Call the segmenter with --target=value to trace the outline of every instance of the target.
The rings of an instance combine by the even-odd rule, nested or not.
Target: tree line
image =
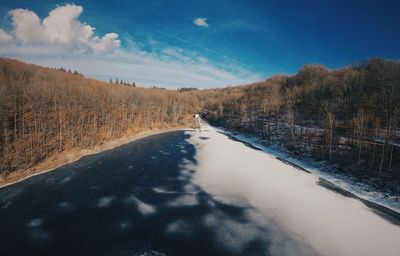
[[[191,116],[196,106],[186,95],[175,91],[158,89],[147,89],[108,83],[86,78],[71,72],[61,72],[57,70],[31,65],[8,59],[0,59],[0,175],[6,175],[13,171],[28,168],[61,152],[77,149],[91,148],[110,140],[134,134],[141,131],[167,127],[186,126],[191,125]]]
[[[320,65],[305,65],[297,74],[290,76],[276,76],[264,81],[248,85],[207,91],[210,96],[204,105],[206,117],[212,123],[234,129],[247,132],[259,137],[267,144],[279,144],[291,153],[329,162],[342,172],[380,186],[384,186],[393,191],[400,192],[400,62],[381,59],[372,59],[358,64],[335,70],[330,70]]]

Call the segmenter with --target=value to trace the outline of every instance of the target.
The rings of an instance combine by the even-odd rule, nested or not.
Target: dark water
[[[256,240],[251,242],[239,251],[230,251],[215,239],[215,230],[223,227],[204,226],[200,220],[207,214],[217,211],[240,223],[246,221],[242,214],[245,209],[216,202],[206,193],[197,187],[192,187],[193,192],[188,192],[187,187],[190,183],[190,176],[182,176],[183,162],[195,164],[195,147],[184,140],[188,135],[183,132],[171,132],[149,137],[120,147],[114,150],[87,157],[52,172],[33,177],[17,184],[0,189],[0,255],[152,255],[250,255],[265,254],[265,243]],[[183,198],[194,199],[197,204],[183,203],[173,204]],[[178,226],[179,232],[168,232]]]

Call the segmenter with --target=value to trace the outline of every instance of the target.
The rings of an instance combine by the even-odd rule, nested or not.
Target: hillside
[[[5,180],[10,173],[17,171],[23,171],[49,160],[61,164],[65,155],[84,149],[90,149],[117,139],[125,137],[129,138],[140,132],[178,127],[187,127],[192,125],[191,116],[196,109],[198,104],[183,93],[169,90],[137,88],[107,83],[85,78],[81,75],[22,63],[18,61],[7,59],[0,59],[0,166],[0,176]]]
[[[304,66],[298,73],[292,76],[276,76],[264,81],[249,85],[215,90],[210,90],[205,112],[206,117],[211,123],[257,136],[267,145],[279,145],[295,156],[323,161],[342,173],[387,189],[398,194],[400,190],[400,132],[399,128],[400,114],[400,62],[380,59],[372,59],[359,64],[335,70],[329,70],[319,65]]]

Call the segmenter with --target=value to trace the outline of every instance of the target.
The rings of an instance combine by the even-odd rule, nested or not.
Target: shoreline
[[[329,167],[324,166],[312,161],[306,159],[296,158],[281,149],[283,148],[264,145],[257,136],[232,130],[228,128],[213,126],[223,131],[225,135],[233,137],[236,140],[242,143],[251,145],[256,148],[270,154],[275,156],[279,160],[300,170],[316,176],[317,177],[325,180],[331,183],[338,188],[353,194],[362,202],[366,204],[365,202],[369,202],[388,209],[398,214],[400,213],[400,206],[397,200],[385,199],[386,195],[384,191],[374,189],[363,191],[359,190],[362,188],[357,189],[356,184],[349,180],[343,175],[336,176],[329,173]],[[365,192],[377,193],[381,196],[371,195]]]
[[[0,179],[0,189],[23,181],[32,177],[53,171],[61,167],[71,163],[79,160],[83,157],[93,155],[110,150],[118,147],[144,138],[149,136],[175,131],[181,131],[190,130],[193,129],[185,126],[179,126],[173,128],[157,129],[142,131],[137,133],[130,136],[126,136],[106,142],[106,143],[98,145],[90,149],[82,149],[66,151],[50,157],[50,158],[34,166],[27,169],[13,172],[4,178]]]

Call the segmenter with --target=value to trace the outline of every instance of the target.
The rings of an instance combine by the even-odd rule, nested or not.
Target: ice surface
[[[275,154],[253,149],[231,139],[212,127],[207,127],[208,132],[187,133],[192,136],[187,141],[196,146],[196,159],[198,164],[186,167],[195,170],[192,179],[193,183],[207,192],[217,201],[242,207],[247,204],[254,208],[258,214],[250,218],[256,227],[263,226],[267,229],[277,230],[276,236],[270,235],[270,254],[277,255],[283,253],[298,252],[297,254],[307,255],[313,251],[323,255],[398,255],[400,248],[400,227],[395,225],[378,215],[358,200],[337,194],[318,185],[318,176],[301,171],[277,159]],[[236,233],[255,237],[260,236],[261,231],[248,224],[229,222],[224,222],[224,227],[227,231],[221,234],[222,239],[233,245],[245,240],[230,235],[232,230]],[[213,222],[213,216],[208,216],[204,221],[208,223]],[[291,239],[282,239],[287,235],[296,242],[286,243]],[[300,241],[305,246],[299,247]],[[207,136],[207,140],[200,138]]]
[[[219,129],[218,130],[227,134],[228,135],[257,147],[266,152],[271,154],[274,157],[283,159],[295,164],[320,177],[322,177],[340,187],[353,193],[359,197],[385,206],[400,213],[400,200],[392,195],[378,191],[370,186],[361,182],[357,182],[346,176],[336,173],[322,171],[320,170],[326,168],[323,163],[309,162],[293,158],[282,152],[274,147],[269,147],[262,145],[256,137],[233,133]]]

